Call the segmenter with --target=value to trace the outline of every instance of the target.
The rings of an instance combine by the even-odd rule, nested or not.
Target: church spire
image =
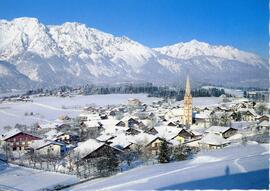
[[[189,76],[187,76],[186,84],[185,95],[186,96],[190,96],[191,94],[190,85]]]

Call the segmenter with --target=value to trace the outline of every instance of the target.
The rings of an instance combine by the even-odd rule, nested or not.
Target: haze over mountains
[[[11,21],[4,20],[0,20],[0,91],[6,91],[12,89],[28,89],[32,87],[50,87],[62,85],[77,85],[89,83],[97,83],[138,82],[151,82],[159,84],[172,84],[185,79],[188,72],[193,83],[209,83],[218,85],[233,86],[243,86],[268,87],[268,65],[267,61],[252,53],[242,51],[229,46],[215,46],[195,40],[192,41],[159,48],[149,48],[126,37],[116,37],[110,34],[88,27],[84,24],[67,22],[61,25],[44,25],[34,18],[18,18]]]

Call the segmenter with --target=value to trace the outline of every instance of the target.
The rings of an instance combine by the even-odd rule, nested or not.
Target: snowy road
[[[70,188],[70,190],[141,190],[192,189],[231,189],[235,188],[242,189],[247,189],[266,188],[268,185],[268,171],[269,161],[268,163],[269,153],[267,152],[267,147],[259,145],[248,145],[247,147],[227,148],[222,152],[222,150],[206,153],[207,158],[216,158],[221,157],[222,160],[213,160],[212,162],[204,161],[199,162],[195,159],[190,161],[177,162],[168,164],[142,167],[125,172],[109,178],[106,178],[89,182]]]

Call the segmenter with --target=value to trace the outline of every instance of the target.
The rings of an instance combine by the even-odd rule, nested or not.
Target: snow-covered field
[[[13,190],[28,191],[41,190],[47,188],[52,188],[55,186],[60,185],[64,185],[74,183],[79,181],[79,179],[75,176],[67,175],[58,173],[42,171],[28,168],[26,168],[14,165],[7,165],[7,164],[0,161],[0,190],[6,191],[7,190]]]
[[[0,104],[0,128],[9,125],[14,126],[16,123],[30,125],[36,122],[41,123],[45,123],[50,122],[55,120],[61,116],[67,115],[71,117],[77,117],[81,111],[83,107],[93,105],[101,106],[121,104],[127,104],[127,100],[130,98],[137,98],[147,104],[150,104],[154,101],[160,100],[160,98],[152,97],[147,97],[147,94],[110,94],[106,95],[95,95],[83,96],[79,95],[74,97],[67,97],[63,98],[59,97],[33,97],[33,102],[28,102],[4,103]],[[216,105],[221,102],[220,98],[214,97],[197,97],[193,99],[193,106],[203,106]],[[24,113],[28,113],[33,112],[33,116],[28,115],[26,117]],[[183,105],[183,101],[179,102],[174,103]]]
[[[269,149],[268,151],[269,144],[261,144],[250,143],[246,146],[240,145],[236,145],[225,148],[221,150],[202,152],[196,156],[191,160],[166,164],[161,164],[141,167],[107,178],[99,179],[81,184],[68,189],[66,190],[118,190],[149,190],[202,189],[268,189],[269,183]]]
[[[60,116],[67,115],[73,117],[78,116],[81,111],[82,107],[93,105],[102,106],[118,104],[127,104],[127,100],[130,98],[137,98],[148,104],[156,100],[159,100],[159,98],[151,98],[144,94],[111,94],[107,95],[95,95],[83,96],[79,95],[74,97],[67,97],[63,98],[59,97],[34,97],[32,102],[22,103],[24,102],[10,103],[6,103],[0,104],[0,128],[10,124],[12,126],[18,123],[30,125],[36,122],[42,123],[43,122],[48,122],[56,120]],[[34,116],[25,116],[25,113],[29,113],[33,111]]]

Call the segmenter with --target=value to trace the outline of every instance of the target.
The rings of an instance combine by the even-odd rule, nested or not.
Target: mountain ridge
[[[185,43],[181,42],[176,44],[159,48],[150,48],[128,38],[124,36],[118,37],[87,26],[77,22],[66,22],[61,25],[44,25],[35,18],[22,17],[14,19],[10,21],[0,19],[0,59],[15,66],[16,71],[29,78],[33,83],[29,87],[44,86],[77,85],[92,83],[138,82],[151,82],[161,84],[165,84],[176,83],[185,79],[188,72],[192,79],[197,82],[238,86],[266,86],[265,83],[268,77],[268,66],[266,61],[253,53],[245,52],[229,46],[219,46],[193,40]],[[16,75],[13,77],[16,82]]]

